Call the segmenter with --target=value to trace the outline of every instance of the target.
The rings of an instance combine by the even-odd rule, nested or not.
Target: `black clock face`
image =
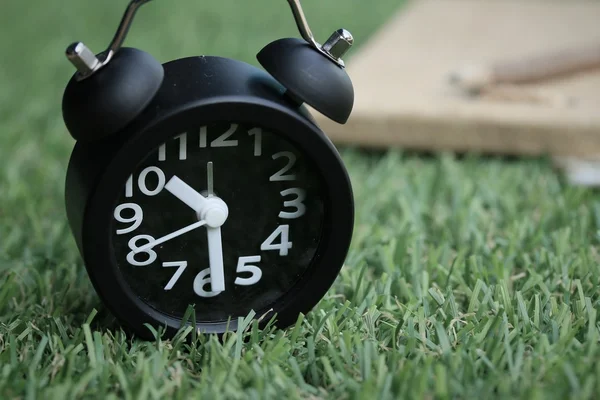
[[[277,300],[294,286],[311,265],[321,238],[325,212],[324,183],[310,159],[291,143],[275,132],[266,131],[260,127],[231,123],[221,123],[196,127],[180,133],[147,156],[130,176],[115,203],[111,231],[115,262],[122,276],[135,295],[151,307],[173,317],[181,318],[190,304],[195,306],[197,322],[216,322],[247,315],[252,310],[258,313],[267,311]]]

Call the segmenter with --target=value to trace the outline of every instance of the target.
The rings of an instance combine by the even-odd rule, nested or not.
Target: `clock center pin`
[[[200,220],[204,220],[209,227],[216,228],[222,226],[226,220],[228,216],[228,208],[225,202],[221,199],[215,196],[208,198],[205,204],[197,215]]]

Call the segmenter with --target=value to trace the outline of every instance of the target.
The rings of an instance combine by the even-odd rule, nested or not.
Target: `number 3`
[[[281,191],[280,193],[282,197],[290,195],[296,195],[296,199],[288,201],[284,201],[284,207],[295,207],[297,211],[293,212],[288,212],[282,211],[279,213],[279,217],[285,219],[293,219],[298,218],[304,215],[306,211],[306,207],[303,203],[306,197],[306,193],[305,190],[298,188],[292,188]]]

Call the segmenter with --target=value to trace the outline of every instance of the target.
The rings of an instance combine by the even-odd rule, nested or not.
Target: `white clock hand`
[[[211,291],[216,292],[221,292],[225,290],[222,244],[221,231],[220,226],[214,227],[207,226],[207,235],[209,258],[209,264],[211,276]],[[213,162],[207,162],[207,181],[208,199],[213,198]]]
[[[220,227],[213,228],[211,227],[207,227],[207,236],[208,244],[209,262],[211,282],[211,291],[216,292],[221,292],[225,290],[224,270],[221,233]]]
[[[143,252],[157,245],[184,234],[201,226],[206,225],[206,221],[202,220],[195,223],[189,225],[176,231],[150,242],[143,246],[138,248],[133,249],[133,252],[136,253]]]
[[[179,178],[177,176],[173,176],[166,184],[164,187],[171,193],[176,197],[195,211],[200,214],[206,203],[207,199]]]

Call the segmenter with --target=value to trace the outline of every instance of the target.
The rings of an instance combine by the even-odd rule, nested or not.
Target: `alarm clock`
[[[66,173],[65,200],[69,225],[91,281],[100,299],[126,330],[150,341],[153,337],[147,325],[161,329],[170,338],[183,326],[186,312],[192,306],[197,332],[219,335],[237,328],[239,319],[253,313],[263,327],[270,320],[282,329],[296,322],[300,313],[309,313],[334,283],[347,255],[353,233],[354,209],[351,183],[338,151],[309,113],[306,104],[340,124],[346,123],[353,106],[354,92],[342,59],[353,43],[352,34],[341,28],[322,45],[315,41],[298,0],[288,0],[301,38],[282,38],[267,45],[256,56],[264,70],[234,59],[206,55],[178,59],[162,64],[142,50],[122,46],[137,9],[150,0],[132,0],[109,47],[97,55],[79,41],[67,47],[66,57],[77,69],[65,88],[62,104],[64,123],[75,142]]]

